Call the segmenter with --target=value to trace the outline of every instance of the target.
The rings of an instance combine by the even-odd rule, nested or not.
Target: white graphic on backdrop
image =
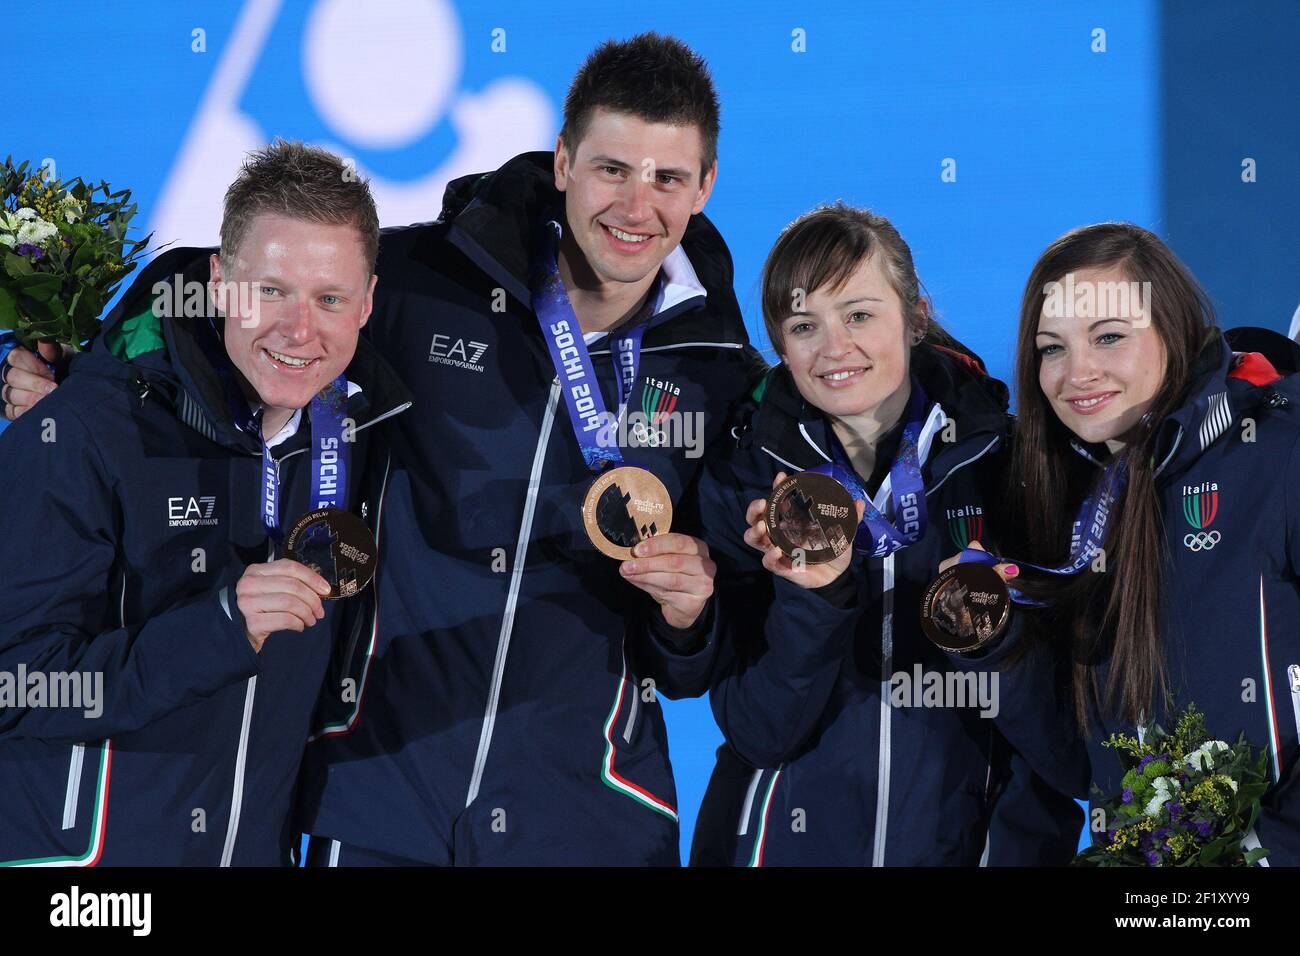
[[[365,0],[318,0],[309,14],[302,36],[301,63],[304,84],[318,113],[337,139],[320,139],[317,144],[349,157],[348,142],[369,149],[403,148],[423,137],[446,115],[455,134],[455,146],[442,164],[407,182],[382,178],[358,161],[357,172],[370,179],[381,222],[389,226],[436,218],[447,182],[461,175],[492,169],[520,151],[552,148],[557,123],[552,101],[538,85],[521,77],[500,78],[475,93],[457,89],[464,63],[463,33],[453,5],[443,0],[376,4]],[[208,245],[217,243],[225,185],[234,178],[246,153],[268,141],[270,134],[238,106],[280,10],[282,0],[246,0],[160,194],[150,226],[157,244]]]

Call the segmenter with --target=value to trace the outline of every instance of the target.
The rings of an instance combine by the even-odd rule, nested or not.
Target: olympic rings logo
[[[1188,533],[1183,540],[1184,545],[1194,552],[1212,549],[1221,539],[1221,535],[1219,531]]]

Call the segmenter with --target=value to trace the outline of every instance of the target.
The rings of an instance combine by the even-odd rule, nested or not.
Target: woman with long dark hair
[[[1071,766],[1063,751],[1041,778],[1013,751],[996,727],[999,686],[958,670],[921,634],[919,606],[939,558],[974,538],[988,538],[1000,521],[992,506],[1003,479],[1008,390],[938,326],[920,286],[909,247],[888,220],[867,211],[837,204],[812,211],[787,227],[770,253],[763,274],[763,320],[782,361],[764,378],[733,447],[712,462],[701,485],[701,516],[718,570],[716,588],[722,656],[710,703],[725,737],[695,831],[692,863],[723,865],[945,865],[1065,863],[1072,857],[1082,818],[1074,801],[1049,787],[1044,777],[1055,776],[1059,790],[1082,789],[1084,759]],[[849,507],[777,492],[788,476],[829,469],[857,489],[860,514],[855,521]],[[847,529],[826,521],[848,514]],[[814,563],[817,549],[834,559]]]
[[[1020,610],[1010,637],[983,659],[993,669],[1027,651],[1053,647],[1068,674],[1055,686],[1045,678],[1004,687],[1003,729],[1031,755],[1046,706],[1071,722],[1090,747],[1093,784],[1107,796],[1118,794],[1122,767],[1114,751],[1101,747],[1112,732],[1141,733],[1155,722],[1170,728],[1189,703],[1205,714],[1210,734],[1231,742],[1241,733],[1268,753],[1274,789],[1266,798],[1257,836],[1275,862],[1300,862],[1300,821],[1294,785],[1300,730],[1300,428],[1294,383],[1281,379],[1262,355],[1234,353],[1215,323],[1212,307],[1190,272],[1156,235],[1131,223],[1104,223],[1073,230],[1049,245],[1029,276],[1021,304],[1016,363],[1017,426],[1012,455],[1010,500],[1019,521],[1002,543],[1022,564],[1015,586],[1044,605]],[[1025,574],[1024,563],[1061,568],[1080,552],[1080,540],[1096,545],[1078,573],[1054,576]]]

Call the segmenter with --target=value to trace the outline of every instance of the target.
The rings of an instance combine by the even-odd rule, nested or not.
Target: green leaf
[[[0,329],[12,330],[18,327],[19,319],[14,298],[6,288],[0,286]]]
[[[12,253],[6,253],[4,261],[5,272],[14,279],[24,276],[31,275],[34,271],[33,267],[29,261],[24,257],[19,256]]]
[[[22,294],[40,300],[48,300],[57,294],[62,286],[62,280],[59,276],[42,273],[21,276],[16,279],[16,285]]]
[[[1269,852],[1265,847],[1258,847],[1246,853],[1244,858],[1246,865],[1251,866],[1255,865],[1260,860],[1267,856]]]

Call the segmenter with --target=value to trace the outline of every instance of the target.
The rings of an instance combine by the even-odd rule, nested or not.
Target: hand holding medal
[[[965,560],[974,550],[989,556],[985,561],[997,561],[976,541],[972,541],[966,551],[942,561],[939,575],[928,589],[922,603],[921,614],[923,630],[934,643],[945,650],[960,652],[975,650],[997,639],[1007,628],[1012,603],[1007,583],[1020,573],[1016,564]]]
[[[939,575],[929,588],[922,603],[921,614],[923,630],[934,643],[945,650],[964,653],[978,649],[998,639],[1008,627],[1012,603],[1034,606],[1042,604],[1008,587],[1008,581],[1020,574],[1018,565],[1004,562],[973,541],[971,546],[941,564]],[[1124,489],[1127,478],[1126,460],[1121,457],[1106,467],[1095,491],[1082,501],[1073,529],[1069,563],[1053,568],[1027,562],[1019,562],[1034,570],[1048,575],[1068,576],[1080,573],[1102,552],[1110,517]]]
[[[772,494],[766,499],[756,499],[748,506],[745,517],[749,526],[744,535],[745,543],[763,553],[763,564],[770,572],[809,589],[819,588],[837,579],[849,565],[853,554],[852,543],[865,508],[865,502],[853,498],[847,489],[832,477],[814,472],[801,472],[791,477],[780,471],[774,478]]]

